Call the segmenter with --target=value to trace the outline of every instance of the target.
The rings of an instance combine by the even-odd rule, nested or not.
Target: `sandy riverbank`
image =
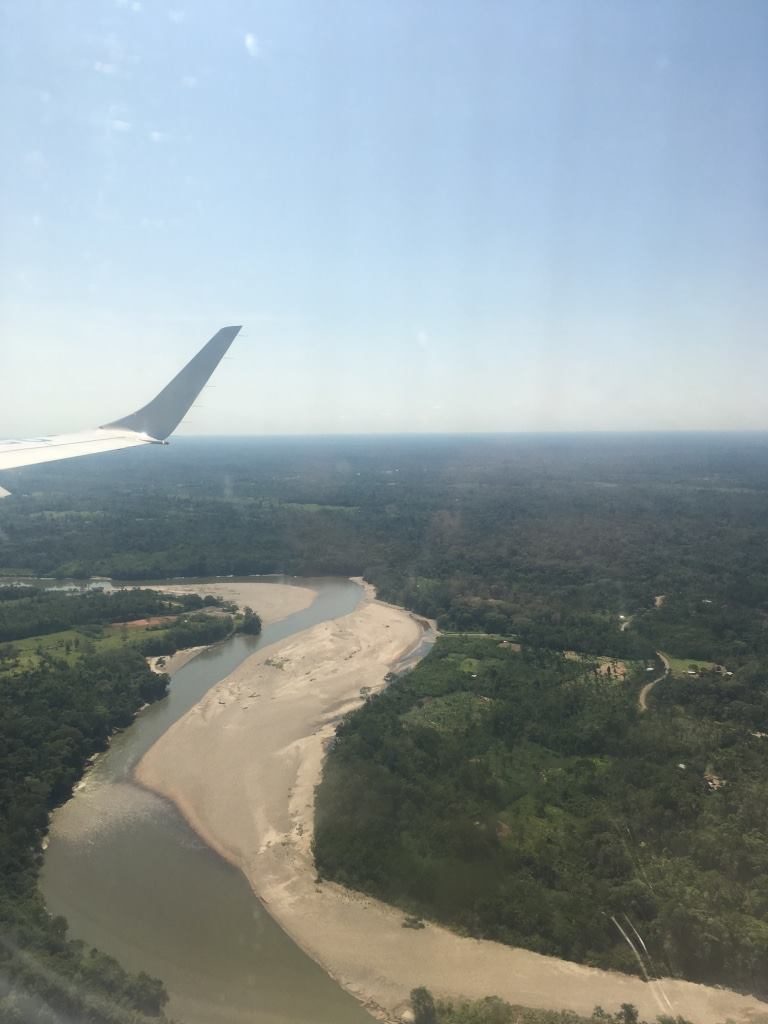
[[[271,624],[310,606],[317,596],[317,592],[310,588],[285,584],[250,581],[227,580],[204,583],[153,585],[147,588],[165,593],[211,595],[233,602],[240,608],[248,606],[258,613],[264,625]],[[171,656],[163,658],[153,657],[146,659],[152,671],[172,675],[207,648],[206,646],[197,646],[178,651]]]
[[[158,674],[167,674],[172,676],[203,651],[209,648],[204,645],[184,649],[177,651],[172,655],[162,656],[150,656],[146,658],[147,663],[152,671]]]
[[[154,589],[166,593],[212,595],[237,604],[240,608],[248,606],[258,613],[264,624],[271,624],[310,606],[317,596],[317,592],[311,588],[280,583],[269,583],[258,581],[218,580],[219,581],[182,584],[166,584],[150,585],[148,589]]]
[[[339,716],[360,702],[360,687],[380,688],[389,667],[420,640],[421,628],[407,613],[368,599],[349,616],[318,626],[255,653],[170,729],[141,760],[136,773],[140,783],[172,799],[201,837],[244,872],[276,921],[326,970],[379,1015],[393,1018],[404,1010],[410,989],[424,984],[438,994],[476,998],[491,994],[530,1006],[591,1012],[596,1003],[614,1011],[623,1002],[633,1002],[647,1019],[662,1013],[679,1014],[699,1024],[753,1020],[768,1012],[768,1004],[723,990],[671,980],[648,985],[637,979],[593,969],[489,942],[464,938],[432,925],[417,931],[402,928],[402,912],[329,883],[316,885],[311,853],[314,789],[320,777],[324,746]]]

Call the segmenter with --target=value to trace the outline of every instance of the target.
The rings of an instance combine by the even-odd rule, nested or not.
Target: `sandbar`
[[[166,593],[212,595],[237,604],[239,608],[248,606],[258,613],[264,624],[271,624],[310,606],[317,596],[317,591],[308,587],[279,583],[232,579],[203,582],[156,584],[140,584],[144,587]]]
[[[613,1012],[624,1002],[633,1003],[647,1020],[661,1013],[679,1015],[699,1024],[766,1019],[768,1004],[727,990],[673,980],[646,983],[642,980],[460,935],[431,923],[419,930],[403,928],[404,912],[330,882],[317,883],[311,851],[314,791],[320,779],[325,749],[341,716],[361,703],[361,688],[380,690],[390,669],[421,641],[423,624],[403,610],[376,602],[369,593],[354,613],[314,627],[254,653],[177,722],[152,747],[137,766],[136,777],[141,784],[171,799],[196,831],[213,848],[242,871],[273,918],[318,963],[381,1020],[399,1020],[406,1009],[410,990],[424,984],[438,996],[477,998],[495,994],[513,1003],[590,1014],[597,1003]]]
[[[258,613],[263,624],[271,624],[310,606],[317,597],[317,591],[307,587],[265,582],[230,580],[184,584],[153,584],[146,587],[164,593],[212,595],[234,603],[241,609],[248,606]],[[182,649],[167,657],[148,657],[147,662],[152,672],[173,675],[208,647],[204,645]]]

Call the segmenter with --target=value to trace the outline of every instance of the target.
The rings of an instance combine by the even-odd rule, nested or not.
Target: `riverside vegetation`
[[[768,797],[768,743],[760,731],[768,725],[768,691],[763,670],[747,665],[726,680],[715,672],[662,682],[649,712],[639,712],[636,698],[646,667],[638,663],[621,679],[590,657],[576,659],[539,648],[518,650],[498,638],[442,637],[431,654],[339,726],[317,795],[315,851],[319,874],[468,933],[601,967],[637,972],[639,960],[623,934],[643,936],[634,942],[649,976],[676,976],[768,995],[768,854],[764,810]]]
[[[470,932],[632,972],[638,965],[617,927],[631,921],[649,946],[644,968],[765,993],[767,892],[765,803],[768,661],[768,448],[759,435],[650,436],[377,438],[179,441],[169,449],[20,470],[7,483],[15,494],[0,504],[0,573],[62,576],[103,575],[133,581],[178,575],[271,573],[363,575],[377,586],[381,597],[437,619],[443,631],[491,636],[447,636],[423,665],[343,724],[319,797],[328,824],[319,821],[318,859],[325,872]],[[342,815],[335,808],[345,787],[354,787],[362,750],[375,797]],[[674,669],[650,694],[648,712],[639,713],[636,695],[661,650]],[[128,657],[132,646],[109,627],[96,642]],[[16,673],[30,670],[24,640],[14,641]],[[380,862],[383,848],[394,853],[390,866]],[[627,673],[605,670],[621,661]]]
[[[73,594],[30,587],[5,586],[0,593],[0,709],[0,1021],[9,1024],[31,1021],[85,1020],[99,1024],[126,1024],[160,1018],[168,997],[161,982],[144,974],[129,976],[113,958],[68,939],[65,919],[48,915],[36,885],[49,811],[69,797],[90,756],[105,748],[113,731],[128,726],[141,705],[161,699],[167,692],[168,677],[150,672],[144,656],[149,653],[169,654],[181,646],[214,642],[230,634],[236,624],[232,616],[223,614],[219,599],[194,595],[168,596],[145,590]],[[254,613],[237,617],[239,627],[255,631],[259,619]]]
[[[538,1010],[511,1004],[491,996],[481,1000],[459,1002],[434,998],[427,988],[421,987],[411,991],[411,1006],[415,1024],[647,1024],[640,1020],[636,1007],[631,1004],[623,1004],[618,1011],[611,1015],[597,1005],[589,1018],[572,1012]],[[658,1016],[654,1024],[689,1024],[681,1016]]]

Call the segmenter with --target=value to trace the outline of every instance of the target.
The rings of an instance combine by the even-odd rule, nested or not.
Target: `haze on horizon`
[[[272,434],[583,430],[768,429],[768,358],[768,6],[761,0],[664,0],[457,2],[263,0],[227,0],[214,9],[202,0],[105,0],[82,6],[0,0],[0,146],[0,311],[2,390],[0,438],[93,427],[130,411],[150,398],[222,324],[246,326],[182,431],[188,434]]]

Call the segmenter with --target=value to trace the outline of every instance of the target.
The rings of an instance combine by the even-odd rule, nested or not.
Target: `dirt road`
[[[666,656],[662,652],[658,651],[655,653],[664,665],[665,669],[662,674],[650,682],[644,685],[640,691],[638,699],[638,707],[641,712],[647,711],[647,698],[654,686],[669,675],[670,669],[670,665]]]

